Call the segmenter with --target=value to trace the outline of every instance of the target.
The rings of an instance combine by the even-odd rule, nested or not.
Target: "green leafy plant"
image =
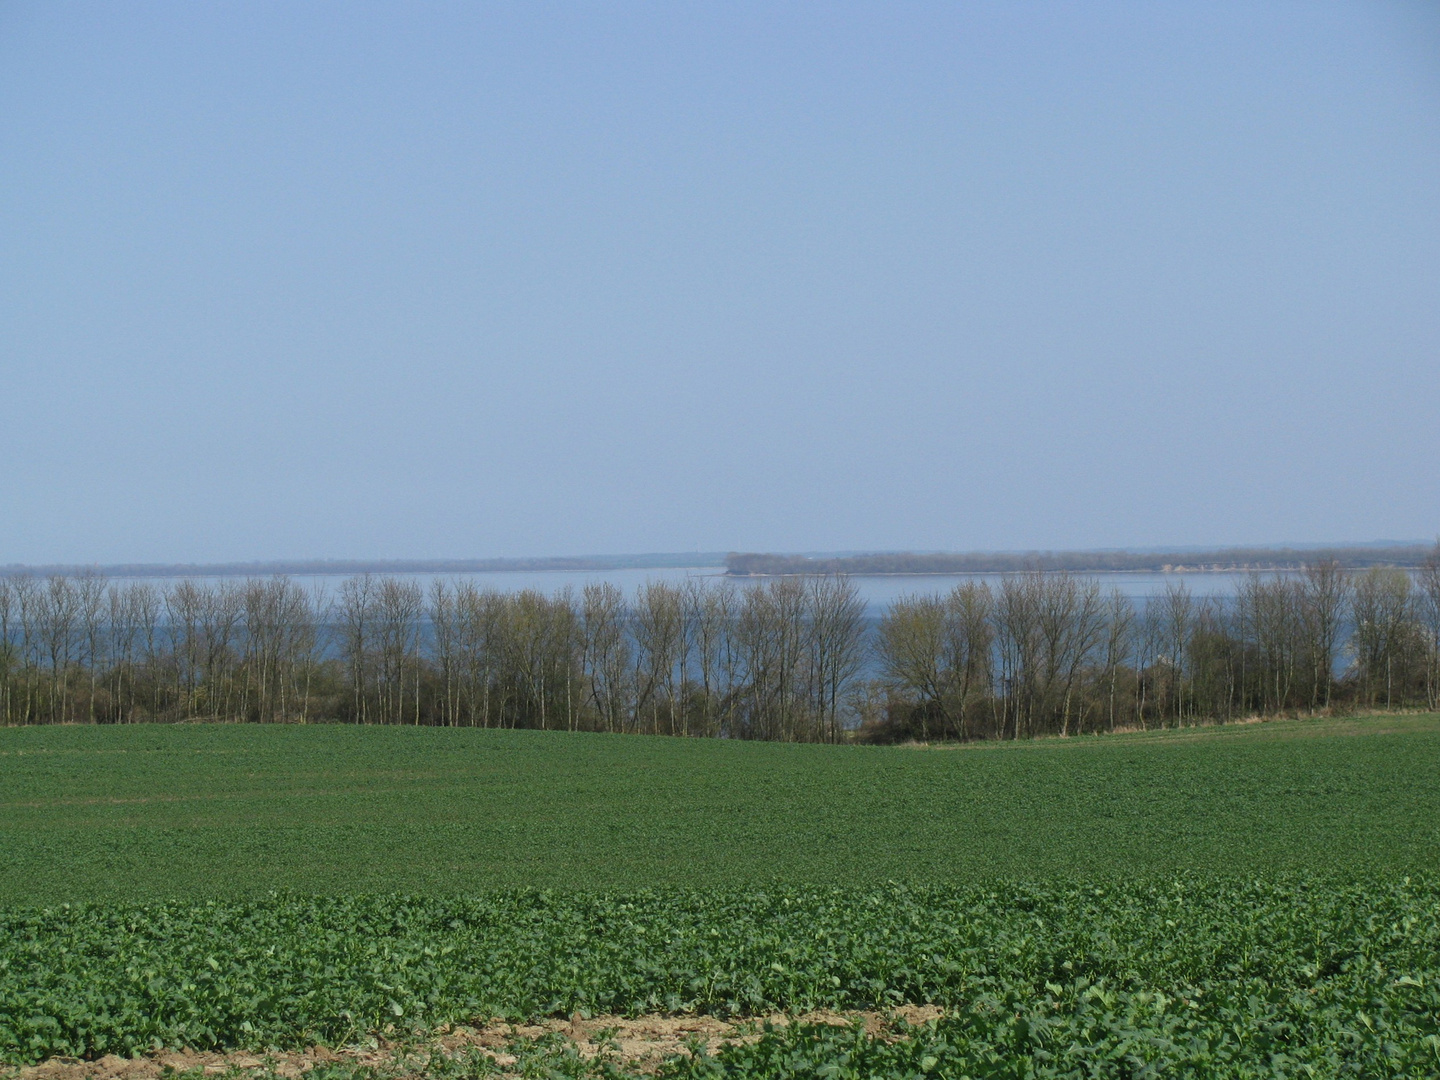
[[[994,1059],[991,1075],[1051,1075],[1040,1069],[1087,1055],[1115,1063],[1113,1075],[1143,1075],[1224,1062],[1308,1063],[1322,1069],[1412,1070],[1434,1057],[1440,1019],[1440,880],[1352,881],[1307,877],[1249,881],[1196,875],[1127,884],[927,886],[575,893],[524,890],[469,897],[308,897],[280,894],[241,903],[187,902],[15,909],[0,917],[0,1054],[13,1063],[59,1055],[137,1054],[158,1047],[284,1047],[351,1042],[370,1031],[397,1035],[476,1018],[618,1013],[707,1012],[728,1016],[930,1002],[947,1008],[945,1019],[893,1042],[839,1029],[792,1027],[717,1054],[674,1063],[675,1075],[779,1075],[777,1060],[854,1060],[865,1075],[912,1075],[976,1073],[969,1062]],[[1033,1074],[1004,1071],[998,1063],[1034,1060]]]

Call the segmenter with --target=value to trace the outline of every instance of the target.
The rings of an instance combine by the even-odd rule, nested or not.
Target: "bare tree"
[[[504,599],[492,590],[479,590],[470,582],[460,582],[456,589],[456,630],[462,695],[468,725],[486,727],[491,725],[493,691],[500,672],[500,662],[504,655],[503,630],[506,616]]]
[[[1046,703],[1052,729],[1054,712],[1058,708],[1060,715],[1060,734],[1069,735],[1071,710],[1079,676],[1100,643],[1103,629],[1103,617],[1099,586],[1092,581],[1080,581],[1068,573],[1045,575],[1038,579],[1038,611],[1043,657],[1041,700]]]
[[[105,647],[105,600],[107,583],[101,574],[91,571],[79,575],[75,580],[76,602],[80,626],[80,640],[84,651],[80,661],[88,678],[87,719],[92,724],[96,722],[96,702],[97,680],[108,659]]]
[[[989,586],[982,582],[967,582],[956,586],[947,597],[945,639],[955,703],[953,707],[960,740],[971,737],[970,717],[975,703],[991,696],[993,678],[992,661],[994,646],[993,616],[994,598]]]
[[[383,720],[402,724],[408,712],[414,724],[420,722],[420,688],[419,651],[420,620],[424,610],[424,595],[419,585],[411,581],[389,577],[382,580],[374,598],[378,648],[378,689],[382,703]],[[413,689],[413,709],[407,709],[407,689]]]
[[[308,717],[310,679],[314,669],[317,640],[317,603],[300,587],[282,576],[271,579],[246,581],[241,593],[245,627],[244,668],[240,710],[241,715],[268,722],[296,719],[303,723]]]
[[[702,714],[700,720],[703,735],[717,736],[727,726],[736,679],[736,665],[734,645],[734,623],[737,599],[733,587],[727,581],[712,587],[692,578],[685,584],[684,601],[688,614],[686,621],[692,640],[693,654],[697,663]]]
[[[1043,574],[1037,570],[1002,577],[994,616],[1000,664],[1001,694],[1001,716],[1000,733],[1002,738],[1008,716],[1012,739],[1031,734],[1037,706],[1043,645],[1043,633],[1041,623],[1041,594]]]
[[[1249,576],[1241,585],[1238,602],[1246,614],[1246,624],[1249,633],[1248,642],[1255,656],[1260,676],[1260,707],[1262,712],[1279,713],[1289,705],[1290,690],[1302,649],[1303,615],[1303,596],[1299,584],[1280,575],[1264,575],[1257,573]]]
[[[613,584],[607,582],[586,585],[582,594],[582,622],[584,637],[584,667],[589,695],[603,729],[610,732],[623,731],[626,726],[631,703],[630,650],[627,629],[629,613],[622,591]]]
[[[1113,732],[1116,728],[1117,712],[1117,695],[1120,672],[1130,662],[1135,634],[1136,614],[1132,602],[1118,589],[1112,589],[1107,599],[1105,614],[1104,677],[1107,693],[1108,729]]]
[[[109,635],[110,668],[108,672],[112,713],[116,722],[123,722],[129,717],[124,696],[128,688],[133,700],[138,630],[132,612],[130,589],[113,583],[106,592],[107,607],[106,622]]]
[[[743,672],[744,687],[739,696],[742,707],[736,718],[736,733],[748,738],[793,741],[798,710],[796,703],[796,677],[800,666],[803,637],[804,586],[798,579],[783,578],[745,589],[735,626],[736,647]]]
[[[19,666],[15,638],[18,627],[16,618],[18,614],[15,594],[9,578],[0,576],[0,722],[8,726],[13,723],[13,691]]]
[[[513,691],[511,697],[515,710],[511,718],[512,726],[536,726],[546,731],[551,725],[552,717],[563,701],[566,712],[566,726],[570,726],[574,700],[572,685],[576,672],[575,646],[579,636],[576,630],[572,598],[566,591],[552,598],[533,590],[525,590],[505,600],[502,636],[507,676],[501,679],[502,692]]]
[[[431,649],[439,675],[441,699],[440,721],[445,727],[458,725],[460,684],[459,675],[459,659],[460,627],[455,594],[445,581],[437,578],[430,585],[429,613],[432,630]]]
[[[922,740],[929,740],[929,722],[933,717],[939,724],[942,738],[949,718],[952,675],[947,647],[945,605],[939,597],[923,595],[906,595],[894,601],[881,619],[877,630],[876,647],[882,674],[891,690],[909,700],[920,723]]]
[[[1350,592],[1349,574],[1333,559],[1325,559],[1306,567],[1302,583],[1301,608],[1311,682],[1310,705],[1312,711],[1318,707],[1330,708],[1334,669],[1340,642],[1344,615]]]
[[[228,582],[220,582],[206,592],[201,621],[204,650],[204,665],[203,678],[207,693],[205,712],[216,719],[233,718],[234,668],[238,633],[243,617],[243,598],[241,589]]]
[[[1189,650],[1190,657],[1191,705],[1194,715],[1220,721],[1233,719],[1239,687],[1238,676],[1243,649],[1233,634],[1233,606],[1211,595],[1200,599],[1195,606]]]
[[[1423,600],[1423,621],[1426,631],[1426,647],[1425,680],[1427,707],[1433,710],[1440,706],[1440,538],[1423,563],[1419,575],[1419,585]]]
[[[817,736],[823,741],[838,742],[842,731],[841,708],[863,664],[864,603],[856,586],[847,578],[833,576],[810,578],[807,592],[808,666],[814,699],[813,708],[817,723]]]
[[[351,688],[354,720],[363,723],[370,721],[370,687],[377,619],[377,587],[373,578],[367,574],[347,579],[340,587],[337,609],[342,631],[342,650]]]
[[[1192,596],[1183,582],[1170,582],[1159,599],[1159,611],[1164,657],[1170,682],[1171,713],[1177,725],[1183,725],[1185,713],[1187,668],[1193,625],[1194,604]]]
[[[1383,685],[1386,708],[1394,706],[1397,668],[1402,661],[1406,629],[1411,617],[1412,589],[1410,577],[1404,570],[1375,567],[1356,578],[1352,602],[1355,624],[1353,646],[1365,689],[1366,702],[1373,706]]]
[[[1165,638],[1165,622],[1164,613],[1157,597],[1148,597],[1139,615],[1136,628],[1136,718],[1142,730],[1148,730],[1151,713],[1147,709],[1148,705],[1158,712],[1163,705],[1159,675],[1170,667],[1163,653]]]
[[[19,628],[17,648],[24,694],[23,708],[19,710],[20,723],[28,723],[38,718],[39,704],[36,699],[37,679],[41,664],[40,658],[42,653],[41,634],[43,623],[43,590],[35,577],[23,576],[13,580],[12,590]]]
[[[579,714],[577,698],[583,700],[583,692],[576,694],[576,686],[583,678],[583,632],[576,607],[573,589],[568,585],[554,593],[550,608],[549,635],[550,674],[563,690],[567,731],[578,731]]]
[[[634,631],[636,646],[636,708],[642,712],[648,707],[651,715],[650,730],[652,734],[660,733],[659,715],[663,704],[668,714],[668,732],[676,732],[676,669],[684,633],[683,600],[679,588],[664,582],[648,582],[638,590],[635,604]]]
[[[921,738],[929,738],[929,720],[936,720],[941,738],[952,732],[962,740],[971,737],[970,717],[974,704],[990,696],[994,634],[991,624],[994,604],[993,594],[985,583],[962,583],[944,597],[907,596],[894,603],[881,620],[876,641],[881,670],[892,694],[909,700],[921,725]]]
[[[687,579],[685,583],[676,588],[680,627],[679,639],[677,644],[675,672],[677,701],[672,724],[679,723],[677,734],[687,737],[700,733],[694,730],[697,720],[702,733],[705,727],[703,713],[698,717],[694,716],[696,709],[695,693],[692,684],[692,662],[696,657],[698,625],[698,611],[691,604],[689,586],[694,579]]]
[[[144,718],[153,717],[160,706],[161,685],[165,678],[164,666],[165,662],[164,635],[162,630],[163,596],[158,589],[147,583],[136,583],[127,590],[129,615],[133,620],[146,683],[149,690],[149,705]],[[132,714],[135,705],[132,699]]]
[[[78,643],[80,597],[69,578],[61,575],[48,577],[44,590],[38,595],[39,634],[48,663],[49,679],[48,711],[50,722],[64,722],[70,720],[70,669]]]
[[[168,633],[177,707],[182,717],[194,714],[195,700],[202,676],[204,647],[201,623],[204,600],[201,586],[193,580],[186,579],[176,583],[164,592],[166,627]]]

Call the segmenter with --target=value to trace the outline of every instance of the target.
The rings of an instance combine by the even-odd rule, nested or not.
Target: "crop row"
[[[520,891],[465,897],[306,897],[280,894],[246,903],[199,902],[17,909],[0,914],[0,1056],[12,1062],[189,1046],[196,1049],[340,1044],[377,1031],[409,1031],[488,1017],[700,1011],[729,1015],[930,1002],[948,1007],[945,1019],[896,1043],[841,1030],[795,1027],[719,1055],[670,1066],[685,1075],[786,1075],[776,1061],[852,1061],[878,1075],[943,1074],[1006,1075],[1018,1059],[1032,1060],[1040,1076],[1070,1060],[1112,1060],[1120,1074],[1215,1067],[1202,1075],[1313,1068],[1320,1074],[1427,1074],[1440,1069],[1440,880],[1346,882],[1301,878],[1260,881],[1191,877],[1160,883],[1094,886],[803,888],[591,894]]]

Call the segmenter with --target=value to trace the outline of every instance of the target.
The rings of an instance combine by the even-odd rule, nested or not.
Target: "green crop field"
[[[619,896],[514,892],[471,898],[266,898],[252,902],[50,909],[0,918],[0,1050],[21,1061],[56,1053],[89,1056],[167,1046],[347,1042],[373,1031],[493,1016],[703,1010],[724,1014],[934,1002],[954,1012],[922,1038],[949,1045],[955,1075],[974,1074],[988,1055],[1016,1059],[994,1074],[1027,1076],[1018,1061],[1077,1063],[1100,1054],[1138,1062],[1217,1067],[1285,1056],[1296,1068],[1346,1061],[1423,1077],[1440,1064],[1440,890],[1434,883],[1224,882],[1190,876],[1164,883],[1105,886],[911,886],[631,892]]]
[[[1440,1076],[1440,717],[1277,722],[1168,733],[941,749],[828,747],[537,733],[390,728],[218,726],[0,729],[0,1061],[139,1053],[160,1047],[257,1048],[340,1043],[492,1017],[699,1011],[728,1016],[929,1002],[946,1008],[940,1020],[891,1036],[803,1023],[662,1066],[665,1077]],[[400,1069],[456,1080],[482,1075],[626,1076],[625,1062],[580,1059],[564,1044],[516,1042],[508,1065],[478,1053]],[[385,1080],[380,1073],[335,1065],[313,1080]]]
[[[929,750],[772,744],[550,733],[325,726],[38,727],[0,730],[0,903],[252,897],[278,887],[323,894],[400,891],[448,894],[532,886],[587,889],[669,886],[728,887],[761,883],[976,882],[995,878],[1092,879],[1189,871],[1423,872],[1440,866],[1440,718],[1430,716],[1348,721],[1298,721],[1183,732]]]

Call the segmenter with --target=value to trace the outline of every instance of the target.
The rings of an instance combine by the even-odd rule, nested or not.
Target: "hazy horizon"
[[[0,564],[0,574],[59,571],[142,572],[146,575],[173,576],[174,571],[216,572],[223,576],[276,573],[301,575],[342,576],[359,573],[423,573],[442,576],[448,573],[468,574],[478,572],[589,572],[600,570],[714,569],[724,567],[728,557],[747,553],[714,551],[706,552],[624,552],[545,555],[363,559],[340,557],[229,560],[212,562],[16,563]],[[987,556],[1138,554],[1210,555],[1241,552],[1353,551],[1428,548],[1432,541],[1383,539],[1330,544],[1298,542],[1254,545],[1182,545],[1080,549],[1018,549],[985,551],[849,550],[762,553],[785,558],[825,559],[893,555]],[[1004,571],[899,571],[900,576],[991,574]],[[1154,570],[1114,570],[1107,573],[1153,576]],[[864,576],[872,571],[846,571]],[[1432,542],[1440,547],[1440,536]]]
[[[0,7],[0,386],[0,565],[575,557],[590,553],[1172,550],[1364,543],[1356,537],[1435,537],[1440,512],[1440,6],[1417,2],[730,5],[726,7],[96,4]]]

